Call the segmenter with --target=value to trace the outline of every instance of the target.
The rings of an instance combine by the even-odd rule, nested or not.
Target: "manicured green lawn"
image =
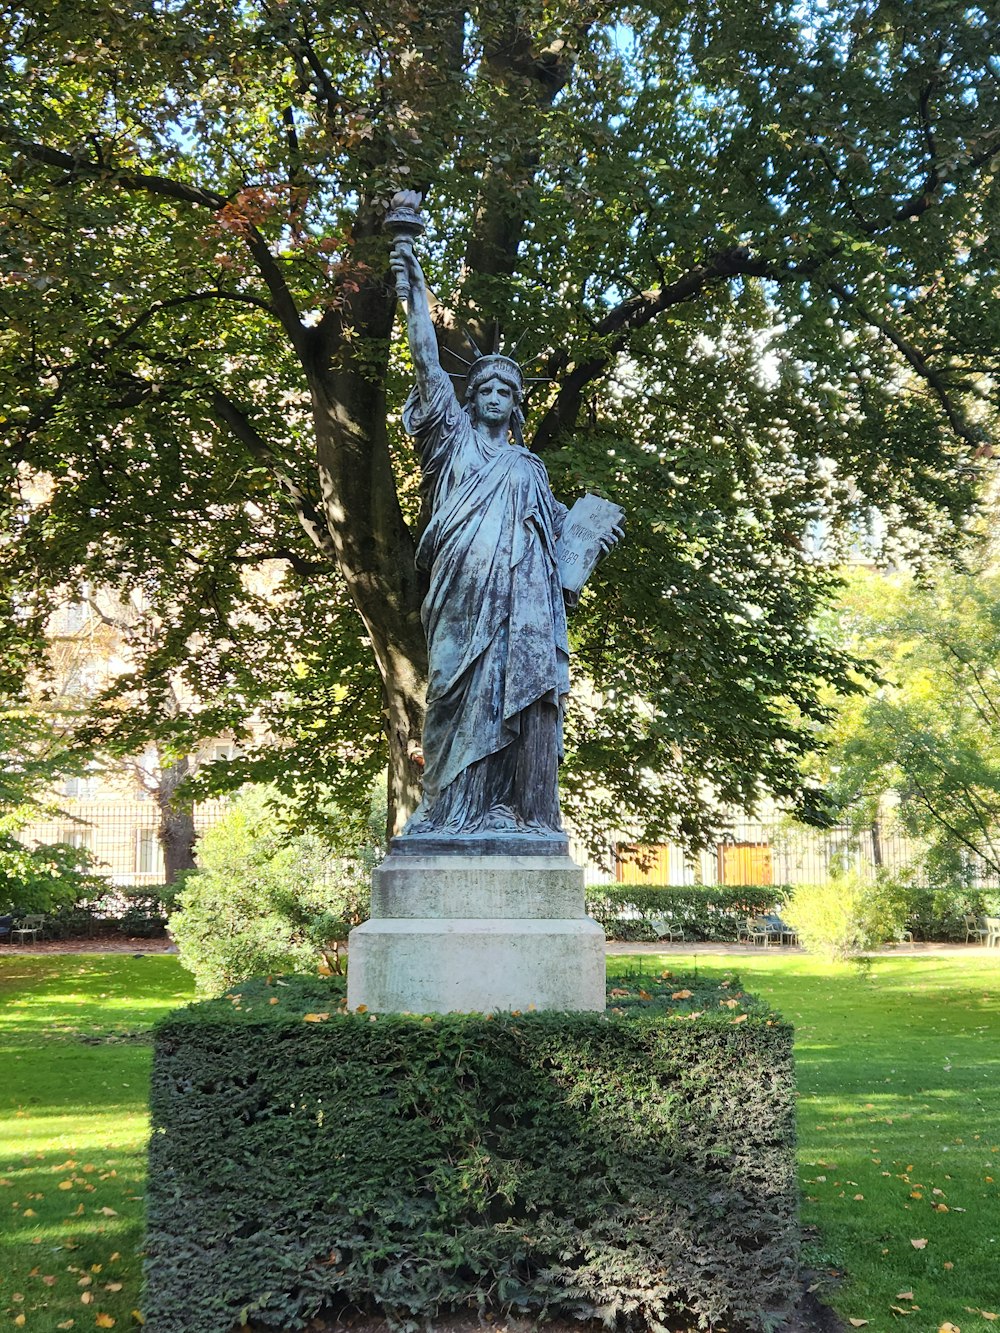
[[[146,1037],[153,1021],[192,996],[190,977],[172,956],[50,955],[0,957],[0,1238],[0,1325],[47,1333],[58,1329],[137,1328],[132,1312],[140,1304],[142,1223],[150,1049]]]
[[[829,1297],[845,1318],[868,1319],[871,1333],[883,1333],[899,1321],[917,1333],[933,1333],[947,1320],[966,1333],[995,1326],[977,1311],[1000,1311],[1000,956],[878,958],[868,975],[776,951],[737,957],[627,957],[613,960],[613,970],[700,970],[718,976],[732,969],[796,1024],[804,1223],[820,1229],[808,1256],[816,1267],[848,1273],[830,1286]],[[132,1312],[140,1304],[142,1196],[149,1052],[143,1037],[156,1017],[191,997],[188,975],[170,956],[0,957],[0,1217],[0,1323],[46,1333],[62,1328],[136,1327]]]
[[[1000,1325],[982,1314],[1000,1315],[1000,956],[933,956],[876,958],[867,977],[851,965],[837,967],[776,951],[737,957],[630,957],[615,961],[656,971],[693,969],[716,975],[735,967],[747,989],[761,995],[795,1024],[803,1223],[819,1229],[806,1254],[815,1267],[847,1272],[823,1293],[846,1319],[867,1319],[870,1333],[880,1333],[902,1324],[918,1333],[934,1333],[946,1321],[969,1333]]]

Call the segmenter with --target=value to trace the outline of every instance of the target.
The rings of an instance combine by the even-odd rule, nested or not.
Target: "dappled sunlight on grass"
[[[969,1310],[999,1311],[1000,1189],[1000,955],[879,957],[863,968],[774,951],[746,955],[632,955],[608,959],[614,972],[692,971],[721,979],[733,973],[795,1025],[803,1220],[812,1233],[807,1257],[820,1271],[849,1274],[831,1282],[827,1295],[846,1317],[867,1319],[869,1333],[885,1333],[901,1319],[891,1308],[921,1308],[904,1326],[927,1333],[947,1320],[969,1333],[992,1326]],[[0,1007],[3,1035],[0,1099],[0,1319],[24,1314],[28,1332],[51,1333],[72,1318],[74,1331],[93,1327],[100,1312],[127,1329],[140,1302],[140,1255],[151,1023],[194,996],[175,956],[0,957]]]
[[[44,1333],[60,1328],[94,1328],[99,1314],[116,1321],[115,1328],[135,1327],[132,1312],[140,1303],[145,1152],[149,1129],[147,1102],[151,1053],[148,1029],[158,1017],[192,998],[192,986],[175,957],[71,956],[48,955],[0,959],[0,1024],[3,1030],[0,1091],[0,1214],[4,1236],[0,1256],[0,1311],[13,1320],[24,1315],[24,1329]]]
[[[868,1333],[887,1333],[912,1308],[920,1307],[907,1326],[927,1333],[948,1320],[968,1333],[992,1323],[969,1311],[1000,1312],[1000,1005],[1000,954],[888,956],[863,964],[832,964],[806,956],[762,952],[738,957],[661,955],[609,960],[609,967],[640,964],[644,970],[694,970],[711,975],[737,971],[746,989],[762,996],[796,1026],[800,1182],[803,1194],[803,1221],[817,1232],[807,1252],[815,1265],[848,1274],[827,1293],[844,1317],[868,1320]],[[913,1291],[913,1301],[900,1301],[897,1293]]]

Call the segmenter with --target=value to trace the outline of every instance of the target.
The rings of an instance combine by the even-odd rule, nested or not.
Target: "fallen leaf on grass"
[[[859,1328],[867,1325],[869,1321],[865,1319],[850,1318],[848,1321],[852,1327]]]
[[[60,1330],[64,1330],[72,1328],[76,1321],[71,1318],[57,1324],[56,1327]]]
[[[896,1300],[904,1300],[913,1301],[914,1297],[914,1293],[911,1291],[905,1291],[896,1294]]]
[[[946,1321],[940,1325],[937,1333],[961,1333],[961,1328],[948,1321]]]
[[[889,1306],[890,1311],[901,1316],[908,1316],[914,1313],[914,1309],[906,1309],[902,1307],[894,1305]]]
[[[134,1309],[131,1312],[131,1316],[134,1322],[139,1325],[145,1325],[145,1319],[141,1311]]]
[[[25,1325],[26,1321],[26,1317],[24,1313],[20,1313],[13,1320],[14,1325],[20,1327]]]
[[[94,1298],[92,1293],[90,1291],[86,1291],[81,1294],[80,1299],[82,1303],[87,1304],[92,1303]]]
[[[671,999],[684,999],[692,997],[693,992],[688,989],[683,989],[671,994]]]
[[[731,1024],[738,1024],[747,1021],[748,1017],[747,1013],[742,1013],[735,1016],[730,1020]]]
[[[318,1023],[327,1021],[330,1016],[330,1012],[318,1012],[316,1013],[308,1013],[303,1016],[303,1021],[313,1023]]]
[[[119,1215],[115,1209],[105,1206],[99,1210],[101,1214],[107,1217],[114,1217]]]
[[[110,1315],[105,1313],[101,1313],[96,1316],[95,1325],[101,1328],[112,1328],[116,1323],[116,1319]]]
[[[912,1247],[918,1250],[922,1250],[927,1246],[928,1242],[926,1238],[919,1238],[917,1239],[911,1239],[910,1243]]]

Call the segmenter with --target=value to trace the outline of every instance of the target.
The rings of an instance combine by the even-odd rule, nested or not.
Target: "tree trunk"
[[[421,743],[428,654],[419,612],[423,593],[414,562],[415,542],[400,507],[388,444],[384,392],[380,385],[348,368],[312,375],[311,380],[320,480],[327,523],[347,587],[369,636],[383,686],[383,724],[389,747],[388,800],[388,836],[400,831],[420,799]],[[385,329],[391,328],[391,307]]]
[[[881,838],[881,827],[879,819],[876,818],[871,821],[871,831],[873,854],[873,862],[876,869],[879,870],[883,868],[884,862],[883,852]]]
[[[166,884],[173,884],[181,872],[195,868],[195,846],[197,835],[192,811],[177,808],[173,803],[174,794],[178,785],[190,771],[190,760],[186,755],[163,771],[156,792],[159,815],[158,837],[163,855]]]

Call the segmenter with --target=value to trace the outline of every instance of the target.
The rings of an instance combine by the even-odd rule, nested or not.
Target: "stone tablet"
[[[566,517],[562,533],[557,543],[556,550],[563,588],[578,595],[604,552],[601,539],[615,539],[614,529],[624,519],[624,510],[618,505],[588,493],[578,500]]]

